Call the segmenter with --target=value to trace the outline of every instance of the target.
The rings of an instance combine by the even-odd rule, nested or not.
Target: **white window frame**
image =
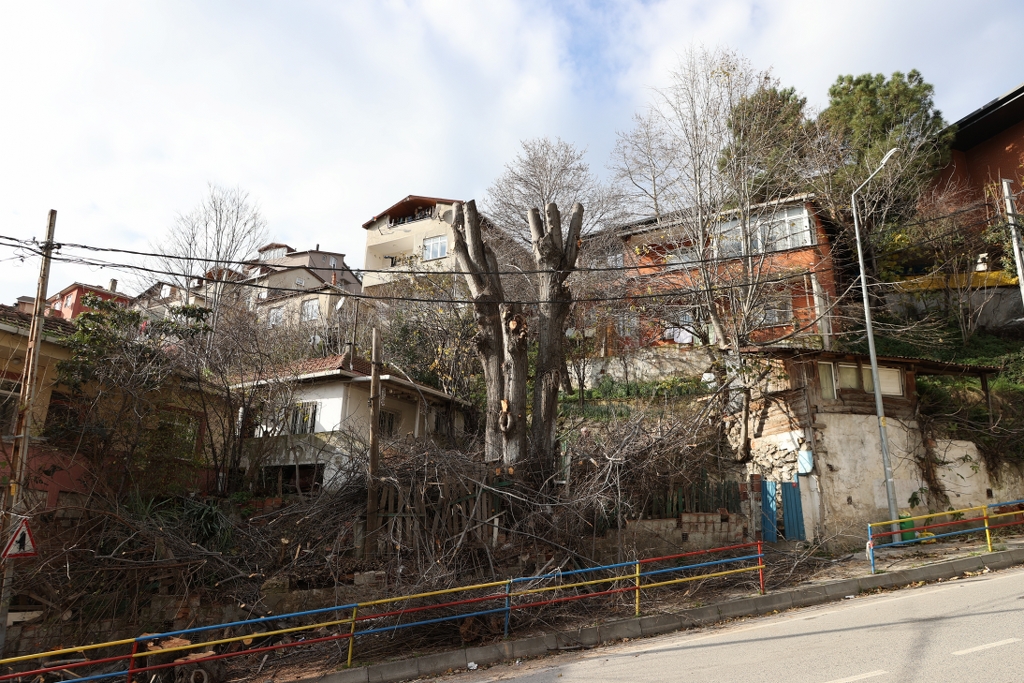
[[[320,316],[320,303],[318,298],[309,299],[303,300],[301,304],[301,319],[305,322],[319,320]]]
[[[282,306],[272,308],[268,310],[268,322],[271,327],[284,323],[284,310]]]
[[[836,400],[838,397],[837,391],[838,383],[838,378],[836,372],[836,364],[831,362],[818,362],[817,365],[819,377],[819,385],[822,397],[831,400]],[[826,383],[826,375],[828,379]]]
[[[446,258],[448,254],[447,248],[448,244],[448,235],[439,235],[428,237],[423,239],[422,248],[422,261],[431,261]]]
[[[170,298],[171,294],[171,286],[168,284],[162,284],[160,292],[160,299],[166,299]]]

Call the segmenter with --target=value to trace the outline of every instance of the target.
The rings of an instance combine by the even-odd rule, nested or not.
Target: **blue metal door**
[[[777,542],[777,503],[776,498],[777,482],[762,481],[762,494],[761,498],[762,520],[762,537],[765,542]]]
[[[805,533],[799,484],[799,477],[794,477],[794,481],[782,483],[782,498],[784,533],[786,540],[805,540]]]

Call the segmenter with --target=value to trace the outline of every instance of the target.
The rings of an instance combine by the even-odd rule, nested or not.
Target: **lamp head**
[[[894,147],[887,152],[880,162],[879,167],[880,168],[886,164],[891,157],[895,154],[900,151],[900,148]]]

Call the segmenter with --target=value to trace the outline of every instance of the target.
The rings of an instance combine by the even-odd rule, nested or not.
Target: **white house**
[[[307,359],[287,369],[285,378],[290,386],[290,403],[282,418],[272,422],[266,419],[255,428],[248,451],[257,455],[247,466],[260,466],[262,486],[284,492],[307,493],[315,487],[334,488],[365,467],[370,431],[370,362],[360,358],[349,359],[346,354],[323,358]],[[445,392],[410,381],[385,366],[381,376],[382,396],[379,428],[383,452],[399,439],[431,439],[459,435],[465,428],[464,404]]]

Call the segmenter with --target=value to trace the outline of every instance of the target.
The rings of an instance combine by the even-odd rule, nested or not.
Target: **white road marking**
[[[1019,642],[1019,639],[1015,638],[1011,638],[999,641],[962,650],[953,652],[952,655],[957,656],[965,655],[979,651]]]
[[[872,672],[834,680],[826,683],[849,683],[879,676],[887,674],[889,672],[882,670],[878,670]]]

